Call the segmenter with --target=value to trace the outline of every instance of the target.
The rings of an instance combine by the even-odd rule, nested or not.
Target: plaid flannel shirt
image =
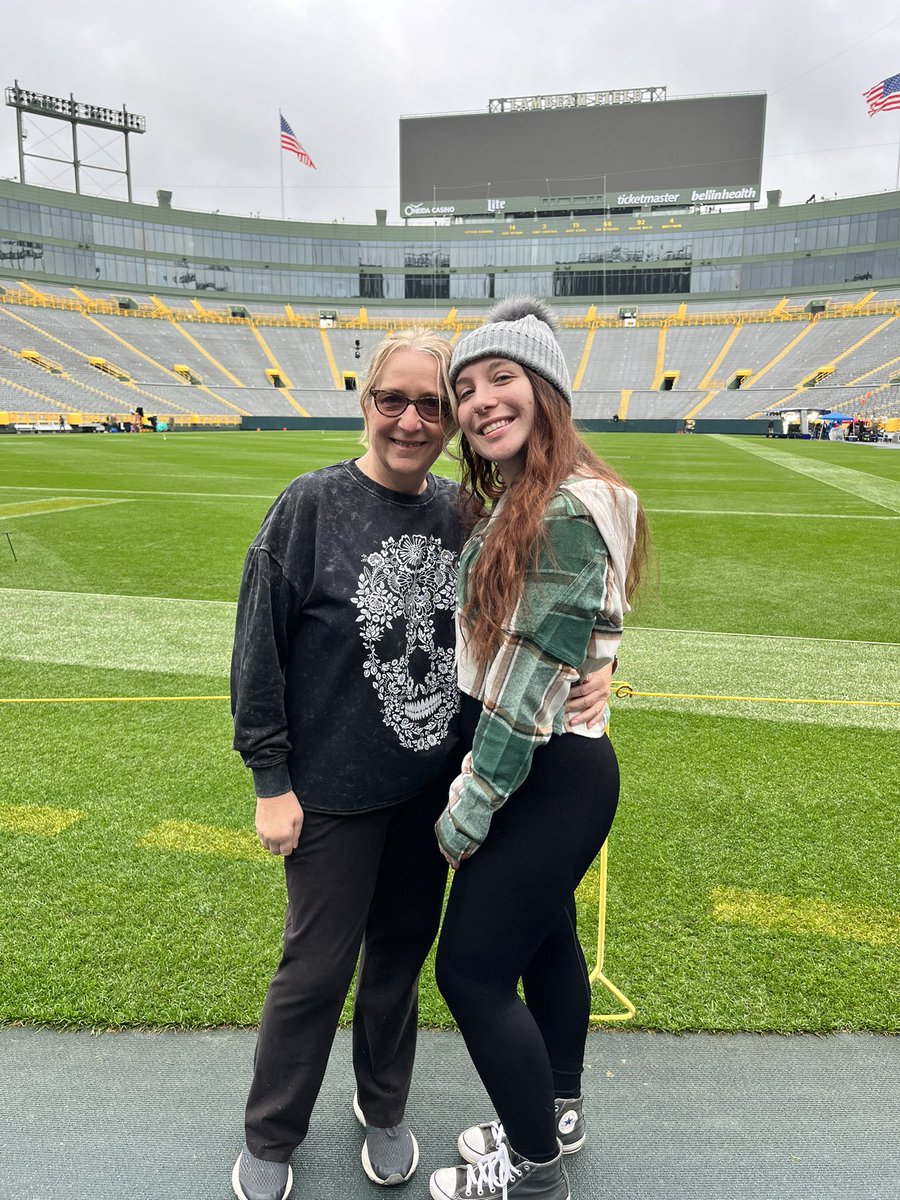
[[[482,702],[483,710],[476,729],[472,751],[465,757],[461,773],[451,785],[449,804],[435,826],[444,853],[455,862],[471,855],[485,840],[493,814],[524,781],[529,772],[534,751],[554,734],[566,733],[565,702],[583,667],[595,668],[611,661],[621,638],[623,606],[627,612],[621,581],[616,580],[604,538],[589,507],[564,485],[550,500],[545,515],[547,540],[538,562],[527,571],[522,598],[516,607],[497,654],[488,665],[476,664],[466,652],[463,627],[458,630],[460,688]],[[490,517],[476,527],[462,554],[458,587],[458,608],[466,602],[466,579],[482,550],[490,525]],[[604,487],[607,506],[612,489]]]

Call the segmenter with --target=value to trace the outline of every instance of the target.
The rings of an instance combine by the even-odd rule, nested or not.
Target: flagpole
[[[281,220],[285,219],[284,189],[283,156],[283,150],[281,146],[281,126],[282,114],[279,108],[279,152],[280,176]]]
[[[900,192],[900,139],[898,139],[898,155],[896,176],[895,185],[895,190]]]

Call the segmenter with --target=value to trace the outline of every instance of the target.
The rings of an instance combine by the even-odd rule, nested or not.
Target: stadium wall
[[[298,430],[340,430],[361,432],[363,427],[361,418],[352,417],[338,418],[304,418],[255,416],[242,419],[241,428],[249,431]],[[584,419],[575,422],[579,430],[586,433],[679,433],[684,431],[684,419],[660,420],[600,420]],[[765,419],[722,419],[718,420],[698,420],[694,421],[696,433],[741,434],[765,435],[768,423]]]
[[[610,211],[602,216],[562,216],[511,221],[498,217],[446,224],[358,225],[288,222],[193,212],[120,202],[0,180],[0,278],[237,303],[350,305],[401,310],[426,305],[480,308],[506,295],[532,291],[563,304],[736,299],[855,292],[900,285],[900,193],[895,192],[793,206],[705,211],[701,209]]]

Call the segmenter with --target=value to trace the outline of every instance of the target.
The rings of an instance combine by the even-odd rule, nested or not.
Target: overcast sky
[[[90,0],[5,0],[2,23],[3,82],[114,108],[124,104],[147,119],[147,134],[131,139],[135,200],[155,204],[157,188],[172,190],[176,208],[280,216],[278,108],[318,165],[315,172],[284,155],[286,216],[296,219],[373,222],[375,207],[387,208],[390,222],[398,221],[398,118],[403,114],[485,110],[489,98],[664,85],[670,97],[760,91],[769,93],[762,189],[782,188],[784,203],[801,203],[810,195],[848,195],[894,190],[900,141],[900,110],[869,117],[862,92],[900,70],[900,13],[895,5],[847,0],[631,0],[519,0],[515,2],[400,0]],[[61,150],[70,148],[68,125],[26,117],[31,152],[54,154],[51,130]],[[0,127],[0,177],[18,178],[14,109],[4,107]],[[35,160],[26,164],[27,182],[70,188],[62,168]],[[83,132],[82,156],[95,141],[110,140],[100,131]],[[117,196],[113,175],[93,177]],[[94,157],[96,164],[110,163],[109,150]]]

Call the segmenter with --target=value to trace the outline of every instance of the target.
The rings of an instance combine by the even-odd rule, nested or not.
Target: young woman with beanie
[[[276,499],[248,553],[240,588],[232,669],[235,746],[254,775],[257,835],[270,852],[284,857],[288,900],[282,954],[263,1009],[245,1118],[246,1143],[233,1168],[232,1185],[238,1200],[284,1200],[293,1184],[290,1156],[306,1135],[346,994],[362,947],[353,1019],[354,1111],[364,1129],[361,1162],[368,1179],[385,1186],[410,1179],[418,1162],[418,1144],[404,1117],[415,1052],[419,971],[436,935],[446,882],[446,865],[434,843],[433,827],[459,763],[454,629],[455,585],[462,531],[456,483],[429,474],[455,427],[448,402],[449,343],[431,329],[400,331],[377,347],[360,397],[368,445],[361,457],[300,476]],[[602,679],[573,699],[574,719],[593,720]]]
[[[438,948],[437,979],[497,1113],[497,1119],[464,1131],[457,1144],[467,1165],[436,1171],[429,1182],[432,1200],[462,1200],[473,1195],[521,1200],[569,1200],[562,1155],[580,1149],[586,1137],[580,1081],[591,996],[587,971],[576,933],[574,891],[609,833],[618,798],[618,766],[603,721],[590,730],[567,723],[565,699],[587,672],[613,663],[646,550],[646,519],[635,494],[580,441],[572,422],[570,380],[550,312],[540,301],[522,297],[498,305],[484,325],[458,341],[449,371],[462,438],[463,491],[474,519],[490,505],[490,515],[476,524],[462,554],[457,599],[458,676],[462,697],[461,730],[472,746],[435,828],[442,853],[456,870]]]

